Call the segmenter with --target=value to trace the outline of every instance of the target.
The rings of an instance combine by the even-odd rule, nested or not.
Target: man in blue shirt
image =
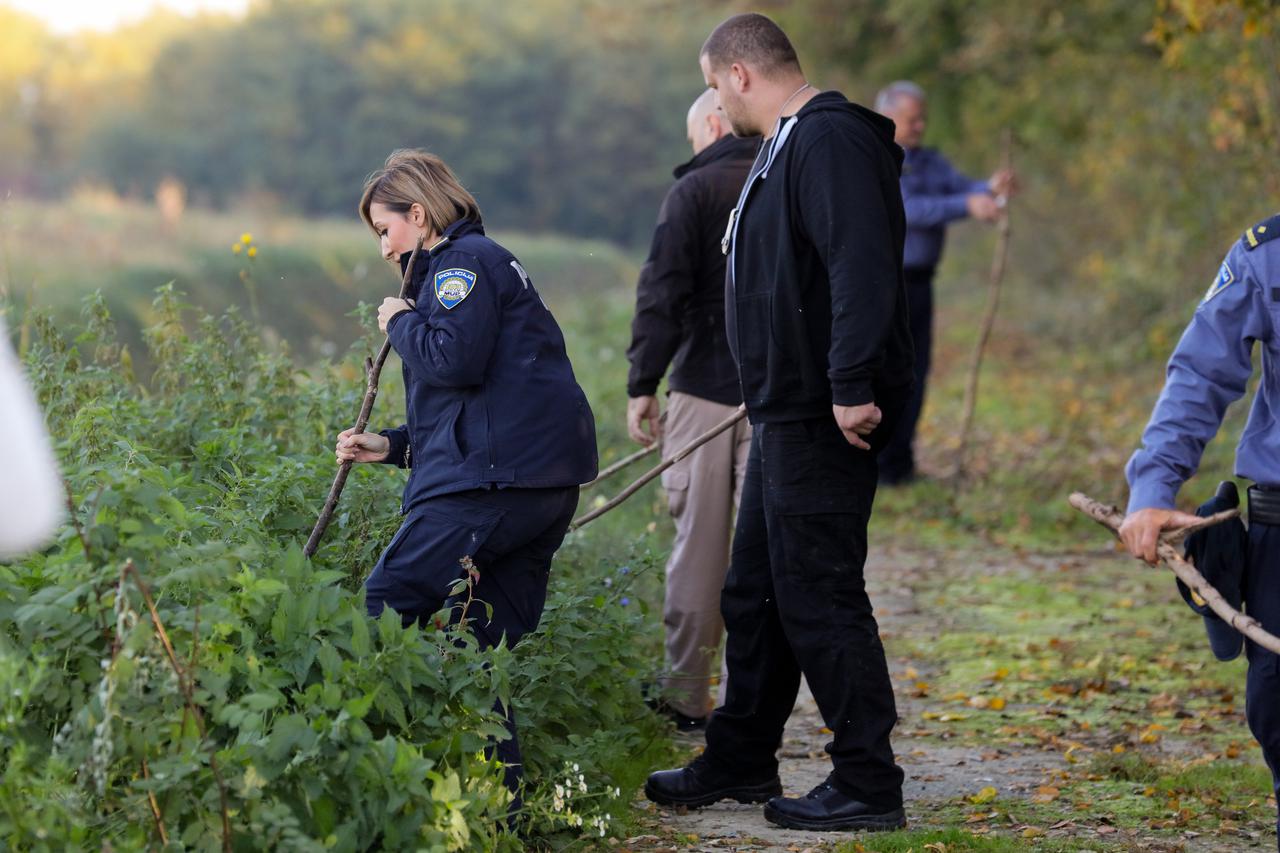
[[[1159,534],[1193,523],[1197,517],[1174,510],[1177,491],[1196,471],[1205,445],[1218,431],[1228,405],[1243,395],[1252,373],[1253,344],[1262,343],[1262,379],[1237,448],[1235,474],[1256,483],[1248,489],[1248,553],[1242,585],[1246,611],[1272,633],[1280,633],[1280,473],[1280,371],[1280,334],[1280,239],[1280,214],[1249,229],[1229,252],[1169,361],[1166,382],[1143,436],[1141,448],[1131,457],[1126,471],[1130,489],[1128,512],[1119,534],[1132,555],[1155,565]],[[1280,657],[1247,640],[1248,670],[1245,715],[1271,770],[1276,791],[1280,794]]]
[[[1000,200],[1014,190],[1014,173],[999,170],[988,180],[976,180],[958,172],[937,150],[920,147],[928,120],[925,92],[913,82],[896,81],[877,94],[875,109],[896,123],[895,140],[906,152],[900,181],[907,225],[904,249],[904,269],[909,307],[911,330],[915,346],[915,389],[891,440],[880,456],[880,483],[891,485],[906,483],[916,475],[912,443],[923,404],[932,346],[933,306],[933,278],[943,250],[947,224],[969,216],[983,222],[994,222],[1000,214]]]

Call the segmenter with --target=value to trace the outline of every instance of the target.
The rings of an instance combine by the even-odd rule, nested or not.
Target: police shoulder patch
[[[1228,261],[1224,260],[1217,276],[1211,285],[1203,298],[1202,303],[1207,302],[1235,281],[1236,277]]]
[[[464,300],[474,288],[477,278],[476,273],[469,270],[458,268],[450,268],[436,273],[434,277],[434,288],[437,299],[444,308],[452,309]]]
[[[1247,250],[1252,250],[1263,243],[1280,236],[1280,213],[1269,218],[1248,229],[1241,238]]]

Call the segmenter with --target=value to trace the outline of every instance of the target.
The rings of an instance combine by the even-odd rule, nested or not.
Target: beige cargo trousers
[[[720,596],[729,564],[732,530],[750,446],[751,428],[745,418],[664,472],[661,477],[677,532],[667,565],[664,609],[666,672],[661,683],[668,706],[694,719],[707,716],[712,706],[709,688],[712,681],[712,669],[723,635]],[[736,408],[679,392],[669,393],[662,454],[666,459],[735,412]]]

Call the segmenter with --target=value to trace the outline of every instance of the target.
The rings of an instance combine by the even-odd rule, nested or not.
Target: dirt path
[[[994,788],[1000,797],[1029,799],[1068,767],[1061,752],[1001,741],[998,747],[940,743],[937,732],[919,725],[927,703],[913,688],[917,680],[929,675],[921,661],[909,661],[900,654],[907,638],[921,633],[945,631],[951,616],[945,610],[927,603],[939,573],[964,572],[967,564],[988,575],[1005,569],[1038,572],[1037,562],[1059,564],[1058,558],[984,554],[944,561],[934,553],[895,549],[873,553],[867,564],[868,585],[885,642],[895,686],[900,722],[893,735],[897,759],[906,774],[905,793],[910,829],[954,827],[958,823],[956,808],[984,787]],[[616,846],[629,850],[760,851],[827,851],[856,836],[845,833],[816,833],[781,829],[764,820],[760,807],[725,803],[683,814],[645,804],[654,819],[653,833],[628,839]],[[1098,850],[1233,851],[1274,849],[1274,838],[1255,832],[1241,839],[1203,838],[1191,831],[1178,838],[1158,838],[1093,822],[1063,802],[1059,822],[1035,831],[1041,837],[1069,838],[1099,844]],[[801,795],[824,780],[831,767],[823,748],[828,738],[816,706],[805,685],[787,727],[780,756],[780,773],[786,795]],[[1177,741],[1170,741],[1158,748],[1177,751]],[[1001,830],[1019,832],[1021,827],[1004,825]],[[698,739],[687,741],[691,747],[701,746]],[[1074,558],[1086,566],[1089,558]],[[936,814],[949,807],[950,815]],[[862,838],[871,850],[873,841]]]

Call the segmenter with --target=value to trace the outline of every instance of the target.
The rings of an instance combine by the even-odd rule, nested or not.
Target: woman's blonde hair
[[[463,187],[449,167],[438,157],[422,149],[398,149],[390,154],[382,168],[366,178],[359,206],[360,218],[373,230],[370,208],[375,201],[397,213],[406,214],[415,203],[422,205],[426,213],[427,225],[438,234],[442,234],[447,226],[457,220],[466,218],[481,223],[481,214],[475,198]]]

